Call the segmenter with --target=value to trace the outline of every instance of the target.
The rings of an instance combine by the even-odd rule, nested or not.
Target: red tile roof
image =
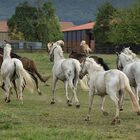
[[[7,21],[0,21],[0,32],[8,32],[8,30]]]
[[[62,30],[76,26],[71,22],[60,22],[60,26],[61,30]]]
[[[95,26],[95,22],[91,22],[89,23],[77,26],[72,27],[65,29],[61,30],[64,32],[67,31],[71,31],[80,30],[91,29]]]

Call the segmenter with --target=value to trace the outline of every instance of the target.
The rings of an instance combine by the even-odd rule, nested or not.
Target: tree
[[[11,38],[15,39],[15,34],[17,34],[16,36],[16,40],[18,36],[20,40],[21,38],[28,41],[41,41],[43,44],[44,46],[47,42],[51,41],[55,41],[63,38],[63,35],[61,31],[60,32],[60,27],[58,19],[56,15],[55,14],[55,10],[51,2],[50,1],[46,3],[38,0],[37,5],[38,3],[38,5],[34,7],[29,5],[28,2],[26,2],[19,4],[16,8],[15,13],[8,21],[8,25],[10,30],[10,34]]]
[[[20,34],[24,35],[23,36],[22,40],[23,39],[24,39],[28,41],[35,41],[36,37],[35,35],[35,31],[34,18],[37,13],[37,11],[35,7],[29,6],[30,5],[26,2],[19,4],[16,8],[15,13],[8,21],[8,26],[10,30],[10,34],[11,38],[15,39],[14,38],[13,34],[17,34],[17,36],[19,36],[20,39]]]
[[[59,21],[56,15],[55,14],[55,10],[51,2],[50,1],[46,3],[44,3],[42,7],[38,9],[38,23],[37,28],[38,34],[40,37],[41,41],[45,44],[47,42],[57,41],[58,40],[63,39],[63,35],[61,31],[60,33],[60,28]]]
[[[108,39],[108,34],[110,30],[110,21],[112,18],[113,14],[116,10],[112,5],[111,3],[107,2],[105,3],[98,8],[98,10],[96,18],[96,24],[94,28],[93,29],[93,33],[95,38],[95,42],[100,45],[102,46],[110,41]]]
[[[113,16],[116,21],[117,22],[114,22],[111,26],[110,34],[109,37],[110,41],[116,44],[140,44],[140,37],[139,39],[140,33],[140,17],[139,19],[140,11],[140,5],[138,4],[135,5],[130,8],[122,10],[118,10],[118,12],[115,12]]]

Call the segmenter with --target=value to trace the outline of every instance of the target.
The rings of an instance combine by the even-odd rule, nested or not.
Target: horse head
[[[7,43],[4,47],[4,59],[8,57],[10,57],[11,59],[10,52],[11,54],[11,49],[12,49],[10,44]]]
[[[55,55],[57,58],[62,58],[63,56],[63,51],[60,45],[57,44],[57,41],[55,44],[54,42],[51,48],[50,49],[50,53],[49,51],[50,57],[50,61],[53,62],[54,60]]]
[[[48,50],[50,53],[50,51],[53,46],[54,42],[49,42],[47,45]]]
[[[59,41],[55,42],[63,48],[64,46],[64,41],[62,40],[57,40]]]
[[[124,48],[122,52],[127,55],[128,55],[133,59],[135,59],[137,57],[135,53],[131,52],[133,51],[129,49],[131,48],[129,47],[125,48]]]
[[[128,55],[123,52],[119,53],[121,54],[117,54],[117,59],[116,64],[117,62],[117,67],[120,71],[121,70],[128,64],[132,62],[134,62],[134,61],[131,55]]]
[[[80,46],[82,46],[86,44],[86,41],[84,40],[82,40],[80,44]]]

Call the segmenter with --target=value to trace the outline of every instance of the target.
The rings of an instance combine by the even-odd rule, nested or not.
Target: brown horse
[[[86,53],[84,54],[89,55],[89,53],[93,52],[92,51],[88,44],[87,45],[85,40],[82,40],[80,45],[81,49],[81,52]]]
[[[69,58],[74,58],[80,61],[80,63],[88,56],[84,53],[80,53],[73,51],[72,51],[69,56]],[[92,55],[88,57],[92,58],[99,64],[105,69],[103,70],[109,70],[109,66],[104,62],[103,58],[93,55]]]
[[[22,57],[14,53],[11,53],[11,57],[14,58],[18,58],[23,63],[23,67],[31,74],[36,84],[36,87],[38,91],[38,94],[41,95],[41,92],[38,85],[38,81],[37,76],[40,80],[40,81],[45,83],[49,78],[51,76],[45,77],[43,77],[38,71],[34,61],[28,58],[24,57]],[[0,67],[3,61],[3,54],[2,56],[3,52],[3,48],[0,48]],[[13,81],[13,84],[16,92],[17,94],[16,84],[15,86],[15,81]]]

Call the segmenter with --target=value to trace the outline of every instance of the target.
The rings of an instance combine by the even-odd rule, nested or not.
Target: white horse
[[[105,99],[105,95],[109,95],[112,100],[114,101],[116,108],[116,113],[115,117],[112,122],[112,124],[118,123],[120,122],[119,117],[119,100],[117,96],[117,93],[121,90],[124,92],[128,93],[131,99],[134,111],[140,114],[140,108],[135,96],[130,87],[128,78],[127,77],[124,73],[116,69],[108,70],[109,71],[104,71],[102,67],[98,64],[91,58],[87,58],[82,62],[81,67],[80,78],[81,78],[86,74],[88,73],[90,78],[89,83],[89,88],[90,86],[89,93],[89,111],[86,119],[87,121],[90,120],[90,114],[93,102],[93,99],[94,95],[98,95],[101,96],[102,100],[101,106],[101,110],[105,113],[103,106]]]
[[[54,104],[55,102],[55,97],[54,97],[56,85],[57,81],[60,80],[64,82],[65,86],[65,93],[67,100],[68,105],[71,106],[72,104],[72,100],[74,96],[76,107],[80,107],[80,104],[76,94],[77,84],[79,79],[80,65],[79,61],[75,59],[69,58],[65,59],[63,55],[63,52],[61,47],[57,42],[52,45],[50,45],[48,46],[48,50],[50,50],[50,60],[54,62],[53,69],[52,68],[53,74],[53,79],[52,90],[53,96],[51,102],[51,104]],[[71,100],[68,96],[68,92],[67,89],[68,85],[69,85],[73,92],[73,97],[72,95]]]
[[[88,44],[87,45],[85,40],[82,40],[80,46],[83,48],[81,48],[83,52],[87,55],[89,55],[90,51],[91,53],[92,51]]]
[[[138,57],[130,50],[128,49],[130,48],[126,48],[119,54],[117,54],[117,68],[123,71],[127,76],[129,80],[129,81],[134,93],[135,93],[137,99],[139,102],[139,98],[138,94],[140,91],[140,59],[138,59]]]
[[[10,44],[6,44],[4,48],[3,62],[1,66],[1,73],[3,85],[2,86],[3,89],[6,97],[5,100],[6,102],[10,102],[10,94],[12,86],[11,82],[14,80],[18,79],[18,87],[19,93],[18,97],[22,102],[23,104],[23,96],[22,94],[24,87],[28,87],[26,88],[29,89],[32,93],[34,88],[34,85],[35,87],[34,82],[30,75],[23,67],[22,63],[19,59],[13,58],[12,59],[10,55],[11,51],[11,46]]]

